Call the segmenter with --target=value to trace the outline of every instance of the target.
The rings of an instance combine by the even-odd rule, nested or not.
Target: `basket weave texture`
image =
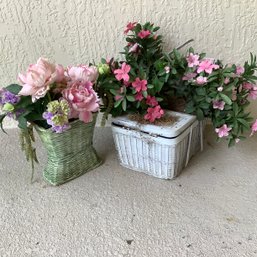
[[[71,128],[63,133],[58,134],[51,131],[51,129],[45,129],[35,126],[37,132],[43,144],[47,151],[47,164],[43,174],[46,181],[53,185],[59,185],[67,182],[99,166],[101,162],[93,146],[93,139],[96,117],[95,116],[93,121],[86,124],[78,120],[71,122]]]

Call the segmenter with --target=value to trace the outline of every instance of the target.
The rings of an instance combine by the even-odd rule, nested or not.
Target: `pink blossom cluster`
[[[153,96],[147,95],[146,99],[143,93],[147,91],[147,80],[145,79],[140,79],[140,77],[136,77],[133,81],[130,82],[130,77],[129,73],[131,69],[130,65],[129,65],[125,62],[123,62],[120,68],[114,70],[113,73],[115,74],[115,78],[119,81],[121,81],[125,87],[129,87],[130,86],[134,89],[135,93],[135,100],[140,102],[145,99],[147,105],[149,106],[147,109],[147,113],[144,117],[145,119],[151,121],[149,122],[154,122],[155,120],[160,118],[164,115],[164,111],[163,111],[158,103],[157,99]],[[121,94],[124,92],[123,87],[121,87],[118,93],[119,94],[115,96],[115,100],[118,101],[122,99],[123,97]],[[165,71],[169,73],[169,67],[165,67]]]
[[[209,75],[215,70],[219,69],[219,65],[215,64],[213,59],[204,59],[200,60],[200,56],[197,54],[189,53],[189,54],[186,58],[188,66],[188,67],[192,69],[191,72],[187,73],[183,76],[182,80],[189,80],[194,82],[198,85],[202,85],[207,84],[208,80],[207,76]]]
[[[22,88],[18,95],[28,96],[29,94],[32,98],[33,103],[47,94],[51,97],[55,97],[55,93],[61,93],[63,97],[68,101],[71,110],[69,118],[77,118],[86,123],[92,121],[92,112],[97,112],[99,109],[99,99],[93,88],[93,84],[96,82],[98,75],[97,67],[84,65],[66,67],[66,69],[61,65],[55,65],[43,58],[39,58],[36,64],[31,64],[25,74],[19,74],[18,79],[22,84]]]

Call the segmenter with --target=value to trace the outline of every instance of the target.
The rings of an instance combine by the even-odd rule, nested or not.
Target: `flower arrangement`
[[[160,94],[163,86],[167,81],[169,77],[170,69],[165,59],[162,59],[162,36],[156,34],[159,28],[148,22],[143,25],[135,22],[128,24],[124,32],[127,36],[126,38],[127,44],[124,49],[124,53],[125,61],[118,62],[113,59],[109,60],[102,59],[102,61],[98,66],[99,75],[98,84],[98,88],[100,95],[104,103],[105,119],[108,113],[117,116],[126,113],[137,113],[143,115],[144,119],[150,122],[154,122],[164,116],[164,111],[159,103],[163,100]]]
[[[69,122],[73,119],[79,119],[86,123],[92,121],[92,113],[98,111],[99,107],[99,99],[93,87],[96,81],[98,74],[96,67],[83,65],[72,67],[67,67],[65,70],[62,65],[55,65],[41,57],[36,64],[31,64],[25,74],[20,73],[18,79],[21,85],[15,84],[10,85],[0,91],[0,104],[2,108],[1,123],[6,116],[16,119],[20,128],[26,130],[28,123],[33,123],[45,128],[51,127],[54,132],[59,133],[63,132],[69,128]]]
[[[173,96],[184,99],[185,103],[185,112],[196,115],[199,121],[205,118],[210,118],[218,138],[226,138],[230,146],[245,138],[243,134],[251,129],[253,134],[256,129],[254,124],[252,124],[253,119],[247,111],[247,107],[250,103],[249,99],[257,99],[257,88],[255,85],[257,78],[253,73],[257,70],[256,57],[251,54],[251,58],[249,62],[245,62],[244,66],[234,65],[236,64],[223,65],[221,61],[210,58],[206,58],[204,53],[196,54],[191,47],[185,56],[174,49],[168,58],[173,61],[170,65],[177,71],[170,78],[168,82],[169,86],[165,88],[162,93],[168,97]]]
[[[137,113],[142,115],[144,119],[151,123],[163,117],[166,109],[170,109],[170,102],[182,99],[185,105],[184,111],[190,114],[195,114],[199,120],[210,118],[219,139],[226,138],[230,146],[244,138],[243,134],[251,129],[253,134],[257,129],[257,121],[252,124],[253,119],[247,111],[247,107],[250,103],[248,99],[257,99],[256,77],[253,73],[257,70],[256,57],[251,54],[251,60],[240,66],[234,64],[224,65],[221,61],[206,57],[205,53],[197,54],[191,47],[185,55],[179,52],[180,47],[165,54],[162,49],[162,36],[156,34],[159,28],[148,22],[143,25],[136,22],[130,22],[124,31],[127,43],[122,53],[125,60],[120,62],[113,60],[103,60],[98,66],[99,76],[98,89],[103,100],[105,113],[104,118],[109,114],[116,116],[126,113]]]
[[[26,150],[27,158],[31,160],[33,166],[33,160],[37,162],[35,151],[32,147],[30,142],[34,140],[32,127],[35,125],[45,129],[50,129],[55,133],[62,133],[69,129],[72,121],[78,119],[85,123],[91,122],[93,118],[93,113],[98,111],[99,107],[99,99],[94,89],[95,84],[98,76],[98,72],[96,66],[89,66],[85,65],[73,66],[65,68],[61,65],[56,65],[43,58],[39,58],[36,64],[31,64],[25,73],[19,73],[18,78],[20,85],[12,84],[0,90],[0,106],[1,110],[0,121],[1,128],[3,129],[3,121],[6,117],[10,117],[18,121],[18,125],[21,130],[21,136],[23,149]]]

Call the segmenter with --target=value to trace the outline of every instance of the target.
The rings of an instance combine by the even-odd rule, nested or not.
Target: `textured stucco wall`
[[[143,0],[48,0],[14,0],[10,1],[0,0],[0,86],[16,81],[17,72],[25,69],[29,63],[36,61],[39,56],[43,56],[63,65],[85,63],[92,61],[98,61],[101,56],[110,56],[117,55],[124,45],[123,28],[128,21],[150,21],[161,26],[161,32],[164,36],[165,48],[168,49],[177,46],[191,38],[195,40],[192,46],[199,51],[205,51],[210,56],[223,59],[227,62],[241,62],[248,57],[250,51],[257,53],[257,46],[256,42],[257,34],[257,17],[256,13],[257,5],[257,0]]]

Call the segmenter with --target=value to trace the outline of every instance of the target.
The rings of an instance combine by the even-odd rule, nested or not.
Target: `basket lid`
[[[120,126],[131,129],[135,130],[139,130],[146,133],[160,136],[168,138],[174,138],[178,136],[186,129],[191,125],[193,124],[196,119],[196,116],[191,115],[183,113],[170,111],[168,111],[164,112],[175,118],[175,121],[171,123],[167,123],[167,125],[142,124],[129,118],[129,115],[120,116],[115,118],[113,118],[112,123],[113,125]]]

